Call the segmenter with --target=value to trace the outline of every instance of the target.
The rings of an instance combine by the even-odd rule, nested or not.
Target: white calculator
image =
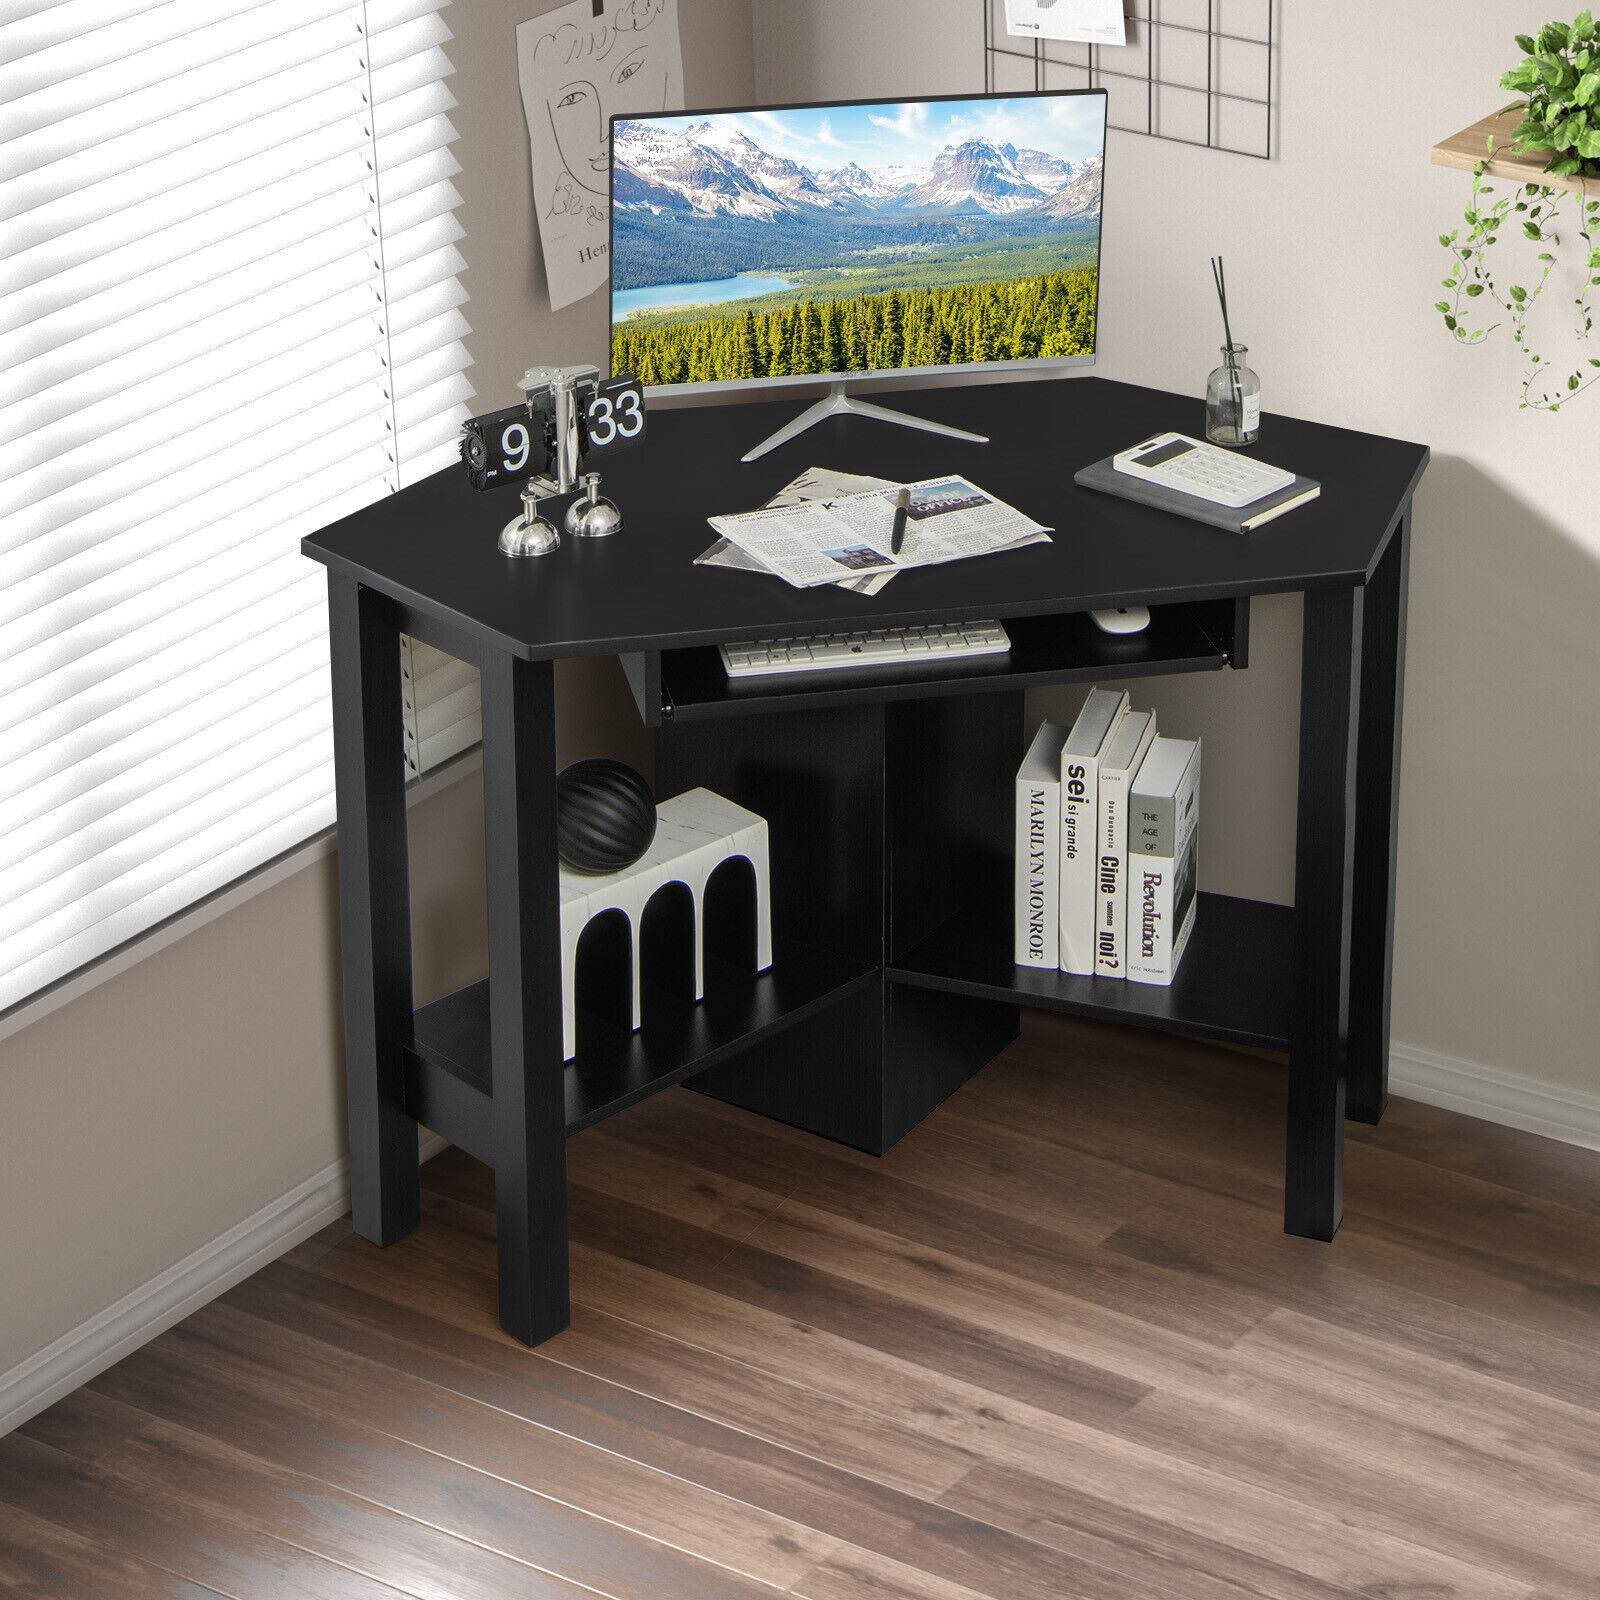
[[[1112,457],[1115,470],[1230,508],[1241,508],[1294,483],[1294,474],[1179,433],[1167,432],[1148,439]]]

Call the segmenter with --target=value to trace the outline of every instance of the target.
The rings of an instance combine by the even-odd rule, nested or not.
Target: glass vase
[[[1206,395],[1206,436],[1211,443],[1231,448],[1253,444],[1260,436],[1260,382],[1257,374],[1246,363],[1247,347],[1239,343],[1222,347],[1223,363],[1209,374]]]

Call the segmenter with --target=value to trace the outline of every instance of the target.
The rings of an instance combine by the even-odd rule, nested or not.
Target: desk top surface
[[[690,646],[755,635],[823,631],[977,615],[1004,618],[1140,603],[1149,605],[1360,584],[1370,575],[1429,458],[1427,447],[1269,414],[1252,455],[1320,480],[1321,498],[1252,533],[1236,535],[1076,487],[1077,469],[1163,429],[1203,433],[1201,401],[1095,377],[874,393],[892,408],[988,433],[989,445],[968,444],[860,417],[832,418],[748,466],[738,456],[800,409],[793,402],[654,410],[645,445],[612,459],[601,486],[622,508],[625,529],[609,539],[564,541],[554,555],[517,561],[499,555],[496,535],[520,506],[510,489],[476,493],[460,467],[449,468],[325,528],[302,543],[305,554],[481,641],[531,659]],[[692,565],[714,536],[706,516],[753,509],[804,469],[813,465],[904,481],[955,471],[1053,529],[1050,544],[900,574],[871,599],[836,588],[795,589],[770,576]]]

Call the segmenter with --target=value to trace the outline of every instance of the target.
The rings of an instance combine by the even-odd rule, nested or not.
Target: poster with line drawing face
[[[607,0],[598,16],[592,0],[572,0],[517,27],[519,81],[530,135],[533,193],[552,307],[555,311],[593,292],[608,279],[610,138],[610,116],[678,108],[684,104],[677,0]]]

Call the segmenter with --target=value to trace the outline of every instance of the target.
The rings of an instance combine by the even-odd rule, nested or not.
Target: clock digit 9
[[[464,423],[460,454],[475,488],[481,490],[505,484],[515,484],[547,469],[549,462],[548,415],[521,404],[473,418]]]

